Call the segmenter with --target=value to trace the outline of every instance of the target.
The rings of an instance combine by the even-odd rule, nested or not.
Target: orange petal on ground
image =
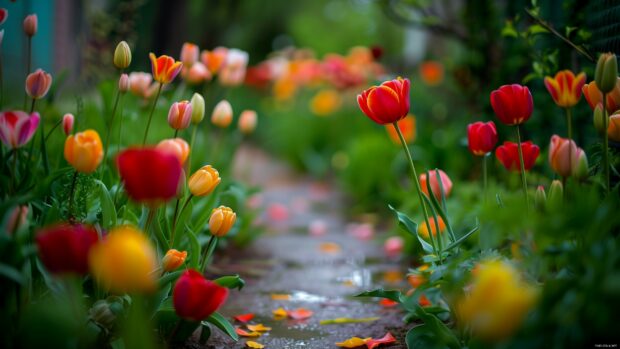
[[[382,299],[379,302],[380,305],[387,308],[391,308],[397,306],[399,303],[390,299],[384,299],[386,298]]]
[[[373,339],[369,337],[364,339],[357,337],[353,337],[341,342],[334,343],[339,347],[346,348],[355,348],[360,347],[366,345],[367,340],[368,341]]]
[[[239,336],[246,337],[260,337],[261,335],[261,333],[253,331],[251,332],[249,332],[237,327],[236,329],[235,327],[235,331]]]
[[[271,327],[267,327],[262,324],[258,324],[256,325],[249,325],[245,326],[251,331],[256,332],[264,332],[272,330],[272,328]]]
[[[337,243],[329,242],[323,242],[325,243],[321,243],[319,247],[320,251],[326,253],[337,253],[341,251],[341,247]]]
[[[252,313],[246,313],[248,314],[243,314],[234,316],[233,318],[237,321],[244,323],[246,323],[254,318],[255,315]]]
[[[278,309],[272,311],[274,318],[279,319],[287,318],[288,314],[286,310],[282,308],[278,308]]]
[[[396,342],[396,340],[390,332],[388,332],[383,338],[377,339],[372,339],[365,340],[365,343],[368,349],[373,349],[383,344],[387,345],[392,344]]]
[[[247,348],[257,349],[261,349],[264,348],[264,345],[253,341],[247,341],[245,344]]]
[[[295,320],[302,320],[310,318],[313,314],[314,313],[310,310],[303,308],[299,308],[294,310],[288,311],[288,317]]]
[[[271,295],[272,300],[277,300],[286,301],[290,300],[290,294],[274,294],[276,293],[272,294]]]

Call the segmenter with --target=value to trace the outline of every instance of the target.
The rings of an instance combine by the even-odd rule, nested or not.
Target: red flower
[[[527,121],[531,116],[533,109],[533,100],[530,92],[527,87],[517,84],[510,85],[504,85],[491,93],[490,98],[492,107],[496,115],[501,122],[508,125],[518,125]]]
[[[177,195],[182,174],[182,168],[180,163],[176,156],[167,152],[153,148],[134,148],[123,151],[117,158],[117,165],[127,193],[129,197],[135,201],[143,203],[149,206],[154,207],[173,198]]]
[[[36,239],[40,259],[49,271],[56,274],[66,273],[87,274],[89,269],[88,260],[88,256],[90,249],[98,242],[98,235],[93,227],[86,225],[71,225],[64,223],[63,223],[41,229],[37,234]]]
[[[507,170],[520,172],[518,149],[517,143],[511,142],[504,142],[504,144],[496,149],[496,156]],[[525,171],[531,170],[540,152],[539,147],[530,141],[522,142],[522,148]]]
[[[216,311],[226,300],[229,292],[228,289],[220,286],[211,281],[207,280],[197,271],[191,269],[185,271],[181,276],[175,285],[173,293],[173,302],[175,310],[178,316],[182,318],[194,321],[200,321],[206,318]]]
[[[477,156],[483,156],[492,151],[498,141],[498,137],[496,127],[494,123],[491,121],[486,123],[480,122],[476,122],[468,125],[467,129],[468,137],[468,146],[470,151]]]
[[[385,125],[396,122],[404,118],[408,114],[410,105],[409,98],[410,80],[399,78],[394,80],[384,82],[379,86],[374,86],[362,92],[363,93],[356,97],[360,108],[370,119],[379,124]]]

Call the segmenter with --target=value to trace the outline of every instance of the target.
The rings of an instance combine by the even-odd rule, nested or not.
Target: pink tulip
[[[0,113],[0,140],[7,146],[13,149],[21,147],[29,141],[33,136],[39,124],[40,118],[39,114],[36,112],[30,115],[22,111],[8,111]]]
[[[176,130],[180,130],[185,129],[189,126],[191,120],[192,112],[192,107],[189,101],[174,102],[169,110],[168,117],[168,122],[171,127]]]
[[[25,89],[27,93],[31,98],[35,99],[39,99],[45,97],[49,90],[51,86],[52,82],[52,76],[41,69],[37,69],[34,73],[29,74],[26,79],[26,84]]]
[[[28,15],[24,20],[23,25],[23,29],[27,36],[30,37],[34,36],[36,34],[38,26],[38,19],[36,14],[31,14],[33,15]]]
[[[65,134],[67,136],[71,134],[73,129],[74,123],[74,118],[73,114],[69,113],[68,113],[63,116],[62,122],[63,130]]]

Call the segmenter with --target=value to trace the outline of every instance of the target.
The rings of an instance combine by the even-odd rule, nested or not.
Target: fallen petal
[[[237,321],[244,323],[246,323],[254,318],[255,315],[252,313],[246,313],[248,314],[243,314],[232,317]]]
[[[253,341],[248,341],[245,343],[247,348],[257,349],[261,349],[264,348],[264,345]]]
[[[288,311],[288,317],[295,320],[302,320],[310,318],[313,314],[314,313],[310,310],[303,308],[298,308],[298,309],[290,311]]]
[[[349,323],[359,323],[370,322],[375,321],[380,319],[380,317],[357,318],[352,318],[343,317],[339,318],[326,320],[322,320],[320,321],[320,325],[340,324]]]
[[[346,348],[355,348],[366,345],[367,340],[368,341],[373,339],[369,337],[364,339],[357,337],[353,337],[341,342],[334,343],[339,347]]]
[[[267,327],[262,324],[258,324],[256,325],[249,325],[245,326],[251,331],[256,332],[264,332],[272,330],[272,328],[271,327]]]
[[[391,308],[397,306],[399,303],[390,299],[389,299],[384,298],[383,300],[382,298],[379,302],[380,305],[387,308]]]
[[[341,247],[337,243],[329,242],[323,242],[325,243],[321,243],[319,249],[322,251],[320,252],[329,253],[337,253],[341,251]]]
[[[272,311],[274,318],[279,319],[287,318],[288,314],[286,310],[282,308],[278,308],[278,309]]]
[[[392,344],[396,342],[396,340],[390,332],[388,332],[383,338],[377,339],[372,339],[372,338],[365,340],[365,343],[368,349],[373,349],[383,344],[387,345]]]
[[[237,327],[236,329],[235,327],[235,331],[239,336],[246,337],[260,337],[262,333],[258,332],[254,332],[256,331],[249,332]]]
[[[286,301],[290,300],[290,294],[274,294],[276,293],[272,294],[271,295],[272,300],[277,300]]]

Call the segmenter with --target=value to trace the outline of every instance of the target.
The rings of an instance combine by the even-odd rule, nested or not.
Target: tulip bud
[[[605,130],[605,117],[602,103],[598,103],[595,108],[593,114],[593,123],[596,130],[599,134],[604,134]]]
[[[130,80],[128,75],[124,73],[120,76],[118,86],[120,94],[121,93],[126,93],[130,88]]]
[[[26,79],[25,89],[27,93],[31,98],[35,99],[39,99],[45,97],[49,90],[51,86],[52,82],[52,76],[41,69],[37,69],[34,73],[29,74]]]
[[[73,129],[74,123],[74,118],[73,114],[69,113],[68,113],[63,116],[62,122],[63,130],[66,136],[70,135]]]
[[[165,272],[169,272],[175,270],[181,266],[185,262],[187,255],[187,251],[183,251],[181,252],[175,249],[169,249],[166,254],[162,260],[162,267]]]
[[[66,138],[64,149],[64,156],[67,162],[73,166],[76,171],[88,174],[95,171],[103,159],[103,152],[102,143],[99,134],[94,130],[90,129],[70,136]]]
[[[218,237],[222,237],[226,235],[235,223],[236,219],[236,215],[230,207],[221,206],[213,210],[209,222],[209,228],[212,235]]]
[[[610,92],[614,89],[618,75],[617,60],[615,54],[609,53],[603,53],[599,58],[596,66],[595,75],[595,81],[601,92],[605,93],[605,94]]]
[[[219,127],[224,128],[228,127],[232,121],[233,116],[233,112],[231,104],[226,100],[222,100],[217,104],[212,113],[211,120],[213,124]]]
[[[116,320],[116,314],[112,310],[112,304],[108,303],[108,299],[104,300],[103,299],[95,302],[89,310],[89,318],[98,324],[107,329],[112,329],[113,326]],[[113,296],[109,298],[114,298]]]
[[[24,20],[23,25],[23,29],[25,33],[28,37],[31,37],[35,35],[37,31],[38,23],[38,18],[36,14],[31,14],[33,15],[28,15]]]
[[[26,220],[29,210],[28,206],[16,206],[10,213],[5,227],[5,231],[10,235],[13,235],[22,226],[26,223]]]
[[[239,118],[238,125],[240,131],[245,134],[250,134],[255,130],[257,122],[257,115],[255,111],[251,110],[246,110],[241,113]]]
[[[186,129],[189,125],[192,115],[192,106],[189,101],[174,102],[169,110],[168,117],[168,122],[171,127],[176,130]]]
[[[218,171],[210,165],[206,165],[197,171],[190,177],[188,185],[191,193],[195,196],[205,196],[211,193],[215,188],[221,181]]]
[[[608,124],[607,135],[609,139],[613,141],[620,142],[620,111],[619,111],[610,116],[608,120]]]
[[[198,61],[199,57],[199,50],[198,46],[192,43],[187,42],[183,44],[181,52],[180,57],[181,62],[186,66],[189,67]]]
[[[205,112],[205,103],[204,99],[201,94],[195,92],[191,99],[192,110],[191,121],[193,124],[197,124],[201,122],[203,120]]]
[[[544,186],[540,185],[539,185],[536,191],[535,196],[535,203],[536,207],[540,208],[545,206],[547,200],[545,191]]]
[[[124,69],[128,68],[130,64],[132,59],[132,55],[131,50],[129,46],[126,41],[122,41],[117,44],[114,54],[113,63],[117,69]]]
[[[167,139],[160,141],[155,148],[175,155],[181,164],[182,166],[188,158],[190,152],[190,148],[188,144],[184,139],[180,138],[176,138],[172,139]]]
[[[0,8],[0,25],[1,25],[7,20],[8,16],[8,11],[4,8]]]
[[[587,157],[585,152],[583,151],[582,151],[578,153],[578,158],[576,163],[572,164],[572,174],[575,178],[580,179],[585,179],[589,174],[589,169]]]
[[[562,203],[563,199],[563,186],[560,180],[553,180],[550,187],[549,192],[548,201],[550,205],[556,206]]]

